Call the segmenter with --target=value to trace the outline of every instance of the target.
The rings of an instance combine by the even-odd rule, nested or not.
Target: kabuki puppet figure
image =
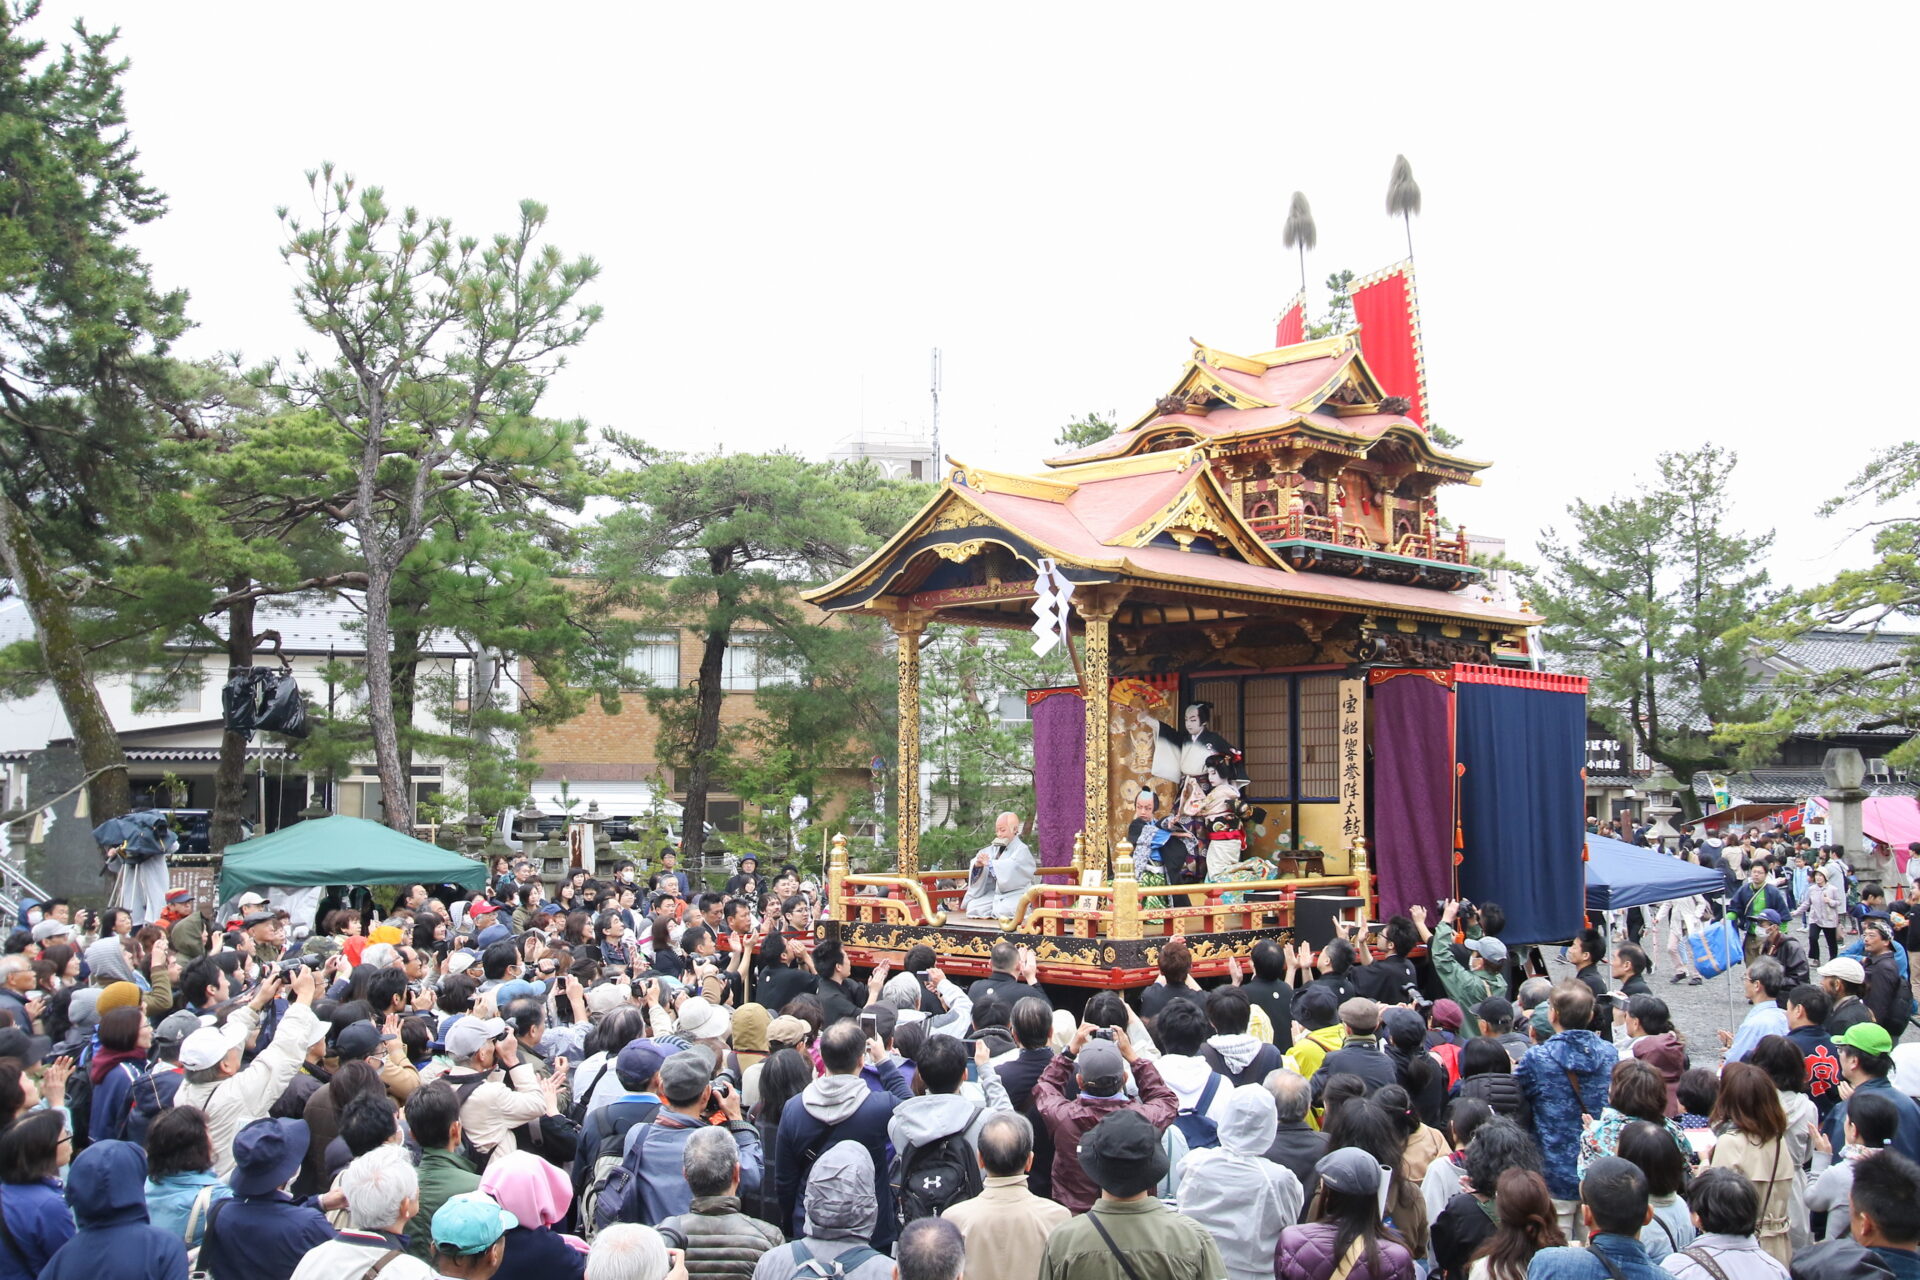
[[[1183,716],[1184,729],[1179,730],[1163,725],[1158,726],[1159,738],[1153,772],[1159,776],[1204,783],[1209,757],[1228,756],[1234,761],[1229,777],[1243,787],[1248,778],[1241,764],[1243,757],[1237,748],[1211,727],[1213,706],[1209,702],[1197,701],[1186,705]]]

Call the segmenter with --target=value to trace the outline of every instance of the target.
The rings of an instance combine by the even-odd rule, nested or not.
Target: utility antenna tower
[[[944,472],[944,456],[941,449],[940,434],[940,401],[942,381],[942,360],[940,348],[933,348],[931,355],[931,394],[932,410],[931,441],[935,479]]]

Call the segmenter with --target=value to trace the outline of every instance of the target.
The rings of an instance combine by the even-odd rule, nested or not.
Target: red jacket
[[[1111,1098],[1065,1097],[1064,1088],[1075,1072],[1073,1060],[1065,1055],[1055,1057],[1032,1088],[1032,1103],[1053,1138],[1052,1193],[1054,1200],[1076,1213],[1086,1213],[1100,1193],[1078,1161],[1079,1140],[1109,1113],[1128,1108],[1138,1111],[1163,1133],[1178,1115],[1179,1103],[1172,1089],[1164,1083],[1155,1066],[1145,1058],[1136,1058],[1131,1067],[1139,1095],[1136,1101],[1123,1096]]]

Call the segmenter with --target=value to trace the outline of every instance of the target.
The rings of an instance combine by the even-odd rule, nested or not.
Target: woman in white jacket
[[[1219,1147],[1189,1149],[1178,1172],[1178,1212],[1206,1227],[1216,1240],[1229,1280],[1273,1280],[1279,1232],[1299,1221],[1304,1191],[1295,1173],[1265,1157],[1277,1134],[1277,1108],[1273,1096],[1263,1086],[1250,1084],[1232,1089],[1218,1133]]]
[[[1700,986],[1703,980],[1694,965],[1691,950],[1686,940],[1689,934],[1697,932],[1707,913],[1707,905],[1704,897],[1696,895],[1660,903],[1655,926],[1665,933],[1666,948],[1674,966],[1671,982],[1677,984],[1684,981]]]

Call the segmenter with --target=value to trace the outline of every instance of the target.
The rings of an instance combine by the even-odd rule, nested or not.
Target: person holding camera
[[[207,1115],[216,1171],[224,1177],[233,1171],[233,1138],[245,1124],[264,1117],[305,1061],[309,1048],[322,1031],[312,1007],[316,977],[311,969],[299,966],[288,975],[272,972],[262,981],[246,1005],[231,1012],[223,1026],[202,1028],[185,1037],[178,1057],[187,1077],[176,1094],[176,1105],[199,1107]],[[280,995],[283,987],[290,988],[292,1001],[279,1022],[271,1042],[242,1070],[242,1050],[259,1025],[262,1012]]]
[[[691,1211],[693,1193],[683,1171],[687,1141],[696,1133],[709,1128],[707,1113],[717,1105],[738,1145],[738,1194],[750,1199],[758,1194],[763,1174],[763,1158],[757,1127],[743,1120],[739,1092],[727,1079],[712,1079],[712,1060],[706,1051],[691,1048],[671,1055],[657,1071],[664,1102],[630,1157],[638,1172],[638,1194],[632,1203],[646,1222],[657,1223]]]
[[[1032,1090],[1032,1103],[1053,1137],[1055,1153],[1052,1171],[1053,1198],[1075,1213],[1086,1213],[1100,1193],[1077,1155],[1082,1138],[1111,1113],[1125,1109],[1139,1112],[1161,1133],[1174,1122],[1180,1102],[1152,1062],[1137,1054],[1124,1030],[1080,1024],[1067,1050],[1050,1063]],[[1129,1098],[1125,1088],[1129,1069],[1138,1091],[1138,1101]],[[1077,1096],[1068,1099],[1064,1090],[1070,1076],[1077,1082]]]

